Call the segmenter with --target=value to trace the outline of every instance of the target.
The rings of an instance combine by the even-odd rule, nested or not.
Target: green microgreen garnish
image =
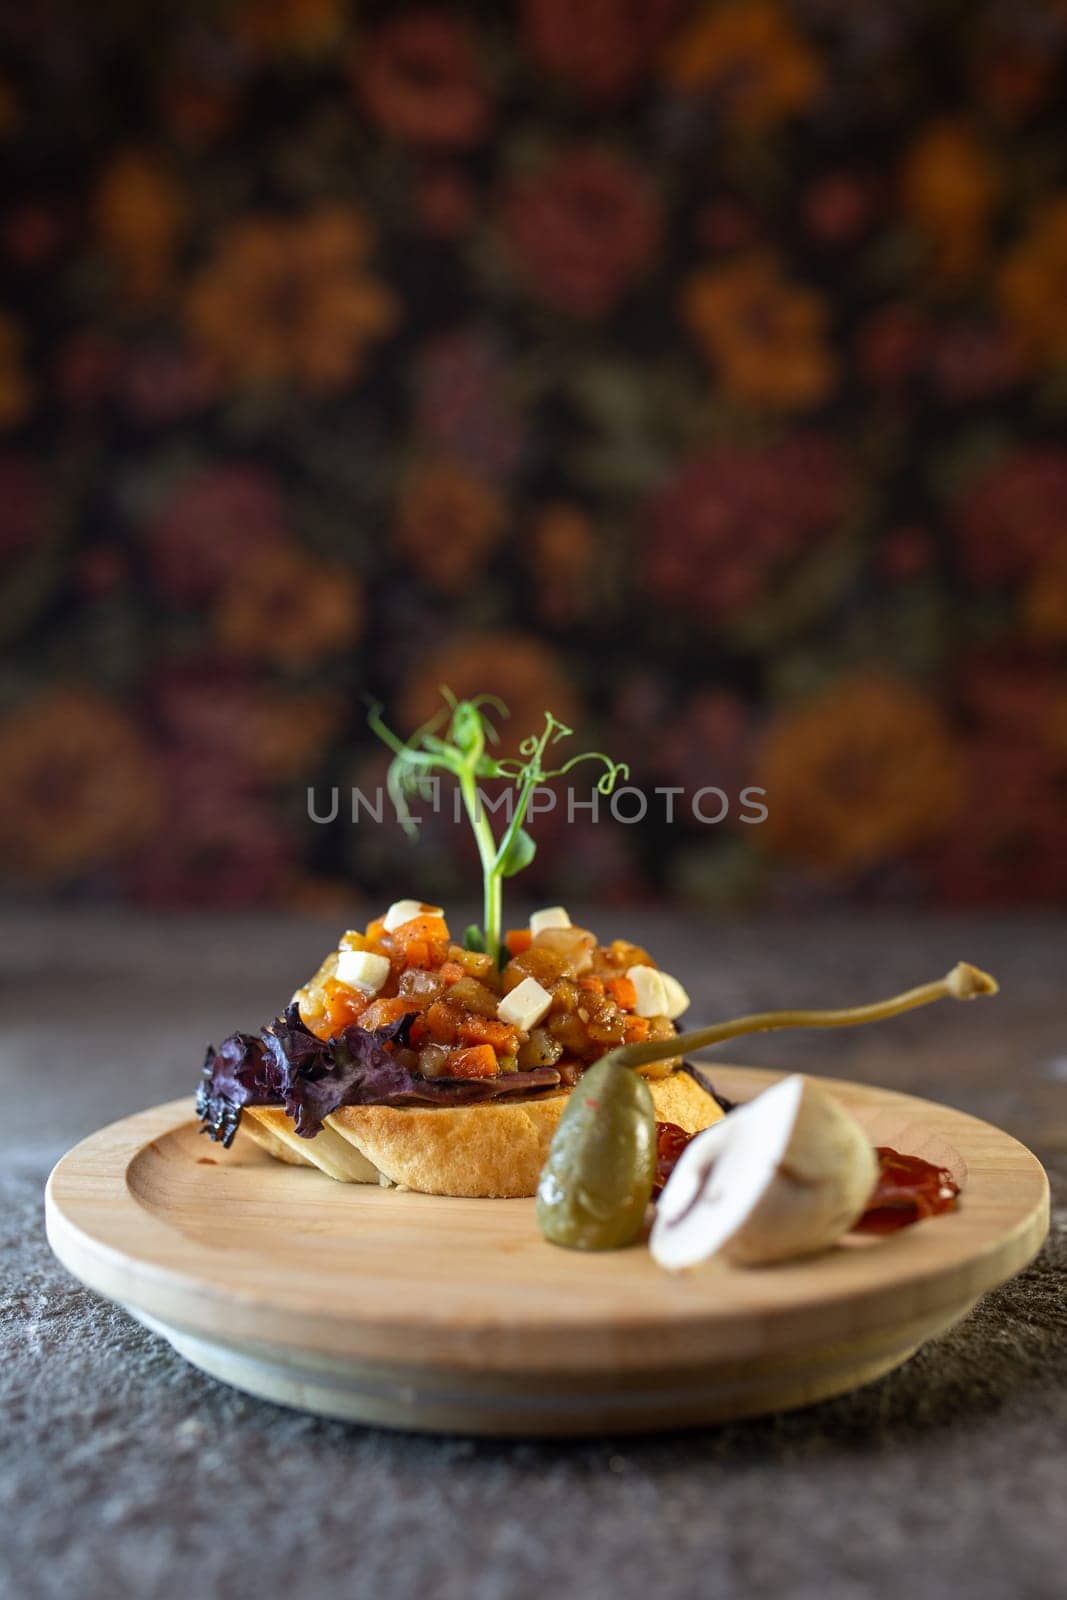
[[[521,741],[519,757],[498,757],[488,748],[500,742],[489,712],[507,718],[509,709],[498,697],[487,694],[459,701],[447,687],[441,688],[445,706],[405,742],[386,725],[379,704],[370,709],[368,724],[393,753],[387,780],[390,798],[400,822],[412,836],[418,829],[410,809],[411,798],[425,792],[425,785],[435,772],[444,771],[456,777],[482,865],[484,927],[467,929],[467,948],[483,948],[500,963],[502,924],[502,883],[530,864],[536,852],[535,842],[523,824],[534,789],[554,779],[565,776],[581,763],[592,759],[604,767],[595,787],[601,795],[610,795],[617,782],[629,778],[629,768],[600,752],[582,752],[554,767],[546,763],[547,752],[573,731],[546,710],[544,729]],[[516,791],[500,838],[496,837],[478,783],[482,779],[510,781]]]

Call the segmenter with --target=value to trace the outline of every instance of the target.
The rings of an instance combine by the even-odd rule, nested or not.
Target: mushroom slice
[[[835,1243],[863,1214],[877,1179],[877,1157],[862,1127],[834,1098],[802,1075],[791,1075],[695,1138],[683,1153],[660,1198],[650,1241],[653,1256],[664,1267],[681,1270],[719,1253],[734,1262],[755,1266],[813,1254]]]

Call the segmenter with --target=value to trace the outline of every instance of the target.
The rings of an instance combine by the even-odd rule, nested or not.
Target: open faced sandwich
[[[349,1183],[377,1183],[455,1197],[536,1198],[540,1231],[553,1243],[586,1250],[619,1248],[643,1235],[650,1201],[660,1195],[650,1244],[658,1262],[677,1270],[719,1253],[744,1264],[778,1261],[824,1249],[856,1225],[884,1232],[952,1207],[959,1187],[949,1171],[892,1150],[875,1149],[849,1113],[828,1093],[794,1075],[735,1112],[684,1055],[742,1035],[785,1028],[850,1026],[880,1021],[941,999],[971,1000],[997,992],[993,978],[963,962],[943,978],[871,1004],[838,1010],[762,1012],[680,1033],[677,1023],[690,1004],[684,987],[642,948],[620,937],[604,944],[559,906],[541,909],[521,928],[502,930],[502,883],[530,862],[536,846],[523,825],[534,789],[592,759],[602,768],[596,788],[605,795],[628,769],[598,752],[551,765],[550,751],[571,732],[550,715],[513,759],[491,753],[497,736],[486,710],[507,711],[489,696],[459,702],[446,692],[443,714],[402,743],[373,711],[370,723],[393,751],[389,785],[398,820],[412,825],[409,803],[427,781],[448,773],[471,823],[482,867],[484,921],[455,939],[439,905],[400,899],[361,931],[349,930],[279,1016],[256,1035],[236,1033],[207,1051],[196,1104],[203,1131],[229,1146],[240,1126],[272,1156]],[[495,834],[481,782],[497,782],[492,814],[498,815],[503,784],[505,826]]]
[[[349,1182],[387,1182],[430,1193],[460,1196],[532,1197],[567,1097],[586,1069],[617,1044],[671,1039],[688,998],[678,981],[658,969],[646,951],[621,939],[602,945],[558,906],[534,914],[528,927],[507,933],[502,967],[488,954],[455,943],[439,907],[402,900],[360,932],[348,931],[281,1016],[256,1038],[238,1034],[207,1054],[199,1110],[209,1130],[231,1138],[238,1109],[246,1132],[280,1160],[315,1166],[332,1177]],[[692,1133],[708,1127],[724,1114],[712,1095],[676,1055],[644,1067],[657,1116]]]

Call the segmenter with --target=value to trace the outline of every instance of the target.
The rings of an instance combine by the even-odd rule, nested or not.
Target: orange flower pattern
[[[0,432],[13,428],[25,419],[32,408],[34,389],[25,361],[25,337],[22,329],[14,319],[0,313]]]
[[[988,246],[989,231],[998,194],[999,174],[989,148],[982,143],[974,129],[962,121],[939,120],[924,128],[904,159],[901,175],[901,196],[904,213],[922,237],[928,262],[936,276],[948,279],[964,279],[982,263]]]
[[[491,486],[454,462],[441,461],[422,465],[409,476],[399,492],[393,541],[398,557],[415,581],[427,583],[431,588],[445,594],[458,595],[484,579],[486,562],[505,529],[505,512],[501,499]]]
[[[721,109],[726,118],[748,132],[769,130],[785,119],[808,111],[820,92],[824,71],[820,57],[803,29],[792,20],[788,7],[774,0],[725,0],[724,4],[693,7],[694,14],[666,48],[663,71],[669,83],[682,92],[708,95]]]
[[[757,781],[774,800],[763,833],[763,843],[786,859],[814,871],[850,874],[879,865],[947,831],[959,805],[958,755],[941,716],[925,697],[900,681],[846,677],[795,709],[785,707],[769,726],[756,762]]]
[[[253,215],[233,223],[223,235],[212,260],[192,279],[185,308],[189,334],[224,382],[239,385],[294,384],[313,393],[332,393],[361,376],[372,348],[392,331],[398,319],[398,299],[369,269],[372,230],[360,211],[328,206],[294,220]]]
[[[1032,219],[1023,238],[1007,253],[1000,270],[998,280],[999,298],[1006,320],[1036,363],[1054,368],[1067,364],[1067,298],[1062,290],[1067,278],[1067,191],[1048,200]]]
[[[253,557],[233,572],[220,593],[215,615],[217,641],[223,653],[242,661],[273,663],[285,668],[307,669],[345,654],[355,645],[362,631],[365,607],[362,586],[354,572],[331,561],[314,560],[296,547],[280,545]]]
[[[165,294],[173,279],[176,253],[186,218],[186,200],[174,175],[159,156],[143,150],[128,149],[107,163],[97,183],[94,199],[94,218],[102,250],[111,262],[121,291],[137,303],[149,304]]]
[[[684,318],[726,391],[741,403],[774,411],[798,411],[816,408],[828,398],[835,383],[835,360],[827,340],[829,316],[825,300],[815,291],[785,282],[779,264],[765,257],[743,257],[720,268],[703,268],[694,273],[684,289]]]
[[[0,790],[0,856],[13,876],[57,885],[116,865],[152,835],[161,810],[161,782],[150,746],[123,709],[96,692],[76,686],[57,685],[28,698],[0,724],[0,762],[5,778]]]

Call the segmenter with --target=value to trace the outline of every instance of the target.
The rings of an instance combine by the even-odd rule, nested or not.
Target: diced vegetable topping
[[[613,1047],[673,1038],[674,1029],[667,1010],[670,991],[644,951],[622,940],[602,947],[590,931],[552,919],[537,932],[516,929],[506,940],[511,956],[500,970],[489,954],[454,943],[446,920],[438,908],[407,899],[368,923],[364,932],[349,929],[309,983],[294,996],[303,1022],[315,1037],[327,1041],[355,1022],[365,1029],[387,1028],[403,1016],[413,1017],[408,1036],[397,1052],[406,1068],[427,1078],[464,1079],[553,1068],[565,1087],[574,1083],[587,1066]],[[642,1015],[641,999],[651,993],[659,999],[659,1011]]]
[[[496,1054],[491,1045],[486,1044],[451,1051],[446,1059],[446,1071],[448,1075],[461,1078],[481,1078],[494,1076],[501,1070]]]
[[[606,987],[621,1009],[636,1010],[638,998],[636,988],[632,979],[627,976],[609,979]],[[584,982],[593,980],[581,980]]]

